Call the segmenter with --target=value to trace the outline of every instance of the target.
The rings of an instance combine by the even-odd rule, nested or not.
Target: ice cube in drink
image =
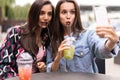
[[[72,47],[69,49],[64,50],[64,57],[66,60],[70,60],[73,59],[74,55],[75,48],[73,47]]]

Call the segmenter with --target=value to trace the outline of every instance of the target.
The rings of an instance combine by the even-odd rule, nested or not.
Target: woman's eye
[[[66,11],[62,11],[62,14],[68,13]]]
[[[48,16],[52,16],[52,12],[48,12]]]
[[[46,13],[42,11],[41,10],[40,15],[44,15]]]
[[[75,11],[74,10],[69,13],[74,14],[75,14]]]

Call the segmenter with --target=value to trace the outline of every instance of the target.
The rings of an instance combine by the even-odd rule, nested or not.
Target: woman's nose
[[[67,19],[70,19],[70,13],[67,13]]]
[[[44,16],[45,21],[46,20],[48,19],[48,15],[46,13]]]

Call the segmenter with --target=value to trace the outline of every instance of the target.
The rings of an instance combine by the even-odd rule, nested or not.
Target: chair
[[[104,59],[100,59],[96,58],[96,63],[98,67],[99,73],[105,74],[105,60]]]

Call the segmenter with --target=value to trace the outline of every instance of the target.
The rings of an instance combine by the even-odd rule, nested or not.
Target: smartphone
[[[109,24],[108,20],[108,16],[107,11],[105,6],[95,6],[94,9],[95,17],[97,26],[108,26]]]

